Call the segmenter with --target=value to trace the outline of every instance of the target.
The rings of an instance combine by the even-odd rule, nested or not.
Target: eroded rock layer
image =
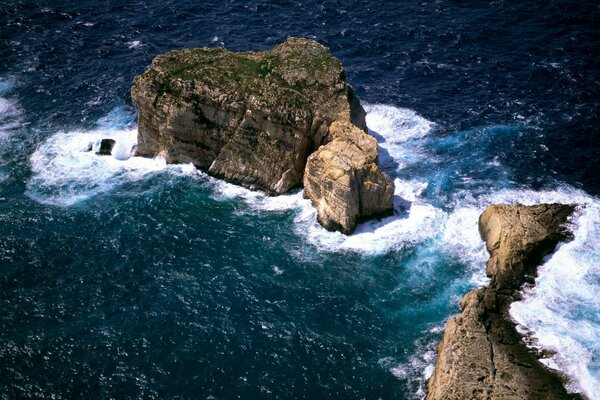
[[[378,157],[377,142],[372,136],[367,135],[351,123],[336,121],[330,127],[331,142],[321,147],[308,158],[304,179],[304,195],[311,200],[318,211],[318,220],[324,227],[348,233],[352,230],[361,216],[371,216],[387,212],[392,202],[394,188],[392,180],[380,170],[377,164]]]
[[[507,312],[512,301],[519,298],[519,288],[526,282],[533,283],[537,267],[545,256],[553,251],[558,242],[570,238],[571,233],[563,226],[574,210],[574,205],[543,204],[534,206],[512,205],[493,205],[487,208],[479,218],[479,229],[490,255],[485,272],[492,280],[487,287],[475,289],[466,295],[461,302],[462,313],[450,319],[439,347],[435,370],[429,381],[427,399],[563,399],[582,398],[576,394],[568,394],[560,378],[541,364],[535,354],[525,346]]]
[[[378,169],[376,144],[368,147],[369,155],[358,156],[356,142],[374,142],[366,132],[365,113],[351,87],[345,80],[345,73],[339,60],[332,56],[326,47],[307,39],[291,38],[271,51],[247,52],[232,52],[222,49],[196,49],[173,51],[156,57],[147,71],[135,79],[131,92],[133,102],[138,108],[138,138],[137,155],[151,157],[163,155],[169,163],[191,163],[210,174],[247,187],[265,190],[272,194],[280,194],[301,185],[308,156],[321,146],[332,141],[331,126],[336,120],[353,132],[346,146],[341,135],[330,149],[334,163],[342,165],[347,158],[355,161],[340,169],[351,186],[348,192],[329,193],[329,182],[317,182],[319,178],[313,176],[310,181],[322,188],[318,192],[314,191],[307,195],[317,205],[325,197],[328,207],[319,207],[319,219],[326,227],[351,232],[356,220],[391,210],[390,180]],[[361,197],[353,196],[353,192],[361,192]],[[362,199],[360,206],[356,205],[357,198]],[[357,161],[362,156],[365,162]]]

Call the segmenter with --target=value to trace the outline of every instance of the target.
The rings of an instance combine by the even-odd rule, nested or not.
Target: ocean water
[[[466,292],[487,282],[484,271],[487,254],[477,231],[477,218],[488,204],[556,202],[581,204],[570,223],[576,239],[562,245],[542,266],[534,288],[525,289],[523,300],[512,305],[511,313],[530,346],[546,350],[544,363],[565,375],[568,390],[600,399],[600,120],[600,7],[593,1],[518,2],[376,1],[190,2],[83,2],[6,1],[0,7],[0,398],[4,398],[409,399],[423,398],[435,360],[435,349],[448,318],[459,311],[458,301]],[[133,77],[143,72],[155,55],[172,49],[207,46],[241,50],[269,49],[289,36],[311,37],[327,45],[342,62],[368,113],[367,124],[380,145],[380,165],[396,180],[395,215],[360,225],[351,237],[323,230],[317,223],[315,212],[299,191],[274,198],[214,179],[188,165],[166,165],[164,160],[133,157],[128,152],[136,141],[136,113],[128,96]],[[117,140],[117,152],[108,158],[84,151],[107,137]]]

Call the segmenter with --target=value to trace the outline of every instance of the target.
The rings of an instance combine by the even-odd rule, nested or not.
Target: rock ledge
[[[545,255],[553,252],[558,242],[571,238],[571,233],[563,227],[576,207],[571,205],[547,204],[528,206],[518,205],[493,205],[487,208],[479,218],[479,229],[490,256],[486,266],[486,273],[491,279],[489,286],[472,290],[460,302],[462,313],[450,319],[446,327],[442,341],[439,345],[435,370],[428,383],[428,400],[455,399],[581,399],[580,395],[567,393],[560,378],[541,364],[536,355],[524,345],[511,320],[508,311],[511,302],[519,297],[519,289],[526,282],[532,283],[538,266]]]

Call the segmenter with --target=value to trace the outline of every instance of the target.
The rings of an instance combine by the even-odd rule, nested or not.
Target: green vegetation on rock
[[[341,62],[331,55],[326,47],[313,40],[297,38],[290,38],[270,51],[232,52],[222,49],[190,49],[174,51],[156,57],[147,71],[135,79],[131,92],[133,102],[138,108],[138,136],[137,155],[149,157],[162,156],[169,163],[190,163],[214,176],[252,188],[265,190],[272,194],[280,194],[302,185],[304,176],[309,176],[310,188],[304,192],[318,208],[319,220],[326,228],[350,233],[359,220],[392,210],[393,182],[377,167],[377,142],[366,133],[365,113],[351,86],[347,84]],[[326,148],[321,157],[308,158],[321,148]],[[336,175],[336,191],[326,173]],[[357,147],[354,143],[363,143],[369,146]],[[331,129],[334,125],[343,129]],[[355,160],[348,165],[347,159]]]
[[[228,95],[238,95],[253,96],[255,101],[268,105],[283,103],[302,108],[318,99],[321,91],[329,89],[345,77],[341,63],[323,46],[315,42],[304,39],[289,39],[285,46],[278,46],[272,51],[238,53],[220,49],[201,48],[173,51],[157,57],[151,67],[141,78],[150,81],[152,86],[157,87],[159,96],[166,92],[172,95],[183,96],[187,86],[203,86]]]

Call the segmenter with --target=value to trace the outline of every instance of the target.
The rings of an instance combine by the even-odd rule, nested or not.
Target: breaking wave
[[[195,169],[190,165],[168,166],[163,158],[158,157],[153,159],[132,156],[134,147],[137,142],[137,128],[125,126],[129,117],[121,109],[117,109],[98,121],[98,129],[83,131],[58,132],[42,143],[30,158],[33,175],[27,186],[27,195],[40,203],[61,206],[70,206],[81,202],[100,194],[108,192],[125,183],[146,178],[152,174],[164,171],[187,174],[195,173]],[[115,141],[112,154],[108,156],[96,155],[102,139],[111,139]]]

